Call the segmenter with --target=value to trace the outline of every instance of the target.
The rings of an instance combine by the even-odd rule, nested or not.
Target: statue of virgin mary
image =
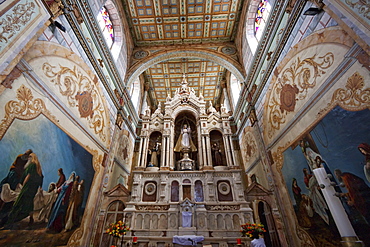
[[[187,124],[184,124],[181,130],[181,133],[177,141],[176,145],[174,149],[175,152],[180,152],[184,150],[190,150],[186,152],[193,152],[197,151],[197,149],[193,143],[192,141],[191,134],[191,130],[190,126],[187,126]]]

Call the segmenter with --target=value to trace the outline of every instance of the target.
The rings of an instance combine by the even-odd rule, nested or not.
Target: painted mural
[[[300,137],[298,141],[284,152],[284,163],[282,171],[287,188],[300,226],[307,231],[317,246],[340,246],[341,239],[316,179],[312,171],[316,166],[324,167],[327,173],[332,175],[331,181],[336,184],[335,189],[358,237],[364,242],[366,246],[370,246],[370,210],[370,181],[369,170],[365,168],[370,157],[370,128],[369,124],[370,114],[368,109],[354,112],[344,110],[338,106],[333,109],[308,133]]]
[[[80,225],[85,209],[87,200],[94,175],[94,170],[92,166],[93,156],[41,113],[37,118],[26,121],[15,119],[0,141],[0,179],[1,183],[0,238],[0,246],[47,246],[66,245],[71,235]]]

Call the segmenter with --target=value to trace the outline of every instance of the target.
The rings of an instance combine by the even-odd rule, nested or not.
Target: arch
[[[142,214],[138,214],[136,217],[136,221],[135,228],[138,229],[142,229],[143,222],[143,218]]]
[[[104,218],[104,226],[107,226],[112,223],[116,222],[120,220],[124,221],[124,216],[123,211],[125,207],[123,201],[119,200],[115,200],[110,203],[107,207]],[[100,244],[105,243],[109,243],[109,245],[111,245],[113,240],[110,236],[106,231],[106,229],[102,229],[100,241]]]
[[[285,128],[292,128],[297,121],[296,114],[303,109],[304,105],[311,100],[311,96],[315,94],[320,86],[335,70],[338,62],[353,44],[354,42],[350,36],[343,36],[343,29],[337,26],[317,30],[292,47],[287,54],[276,67],[266,94],[262,119],[266,122],[264,134],[264,141],[269,145],[278,136],[280,131]],[[310,69],[309,78],[305,79],[310,82],[310,90],[303,90],[300,85],[297,89],[302,92],[307,92],[306,95],[298,94],[291,99],[297,98],[292,105],[292,109],[286,108],[286,103],[282,104],[280,99],[283,86],[288,87],[294,83],[290,80],[286,80],[285,84],[281,84],[279,78],[289,76],[289,67],[299,58],[302,62],[306,57],[300,57],[300,54],[304,54],[309,49],[314,50],[320,60],[316,63],[326,62],[322,66],[327,66],[322,69],[326,72],[319,75],[311,72],[316,68],[312,66],[302,66],[294,70],[299,72],[298,69]],[[325,48],[330,46],[335,53],[328,52],[327,48]],[[272,122],[270,122],[271,119],[276,119]],[[284,133],[289,133],[285,129]],[[308,126],[313,123],[307,123]],[[337,49],[333,49],[336,45]],[[287,110],[280,110],[282,109],[289,109]]]
[[[214,129],[209,132],[209,133],[211,145],[212,161],[213,166],[216,166],[227,165],[226,160],[225,144],[224,143],[223,136],[222,132],[218,129]]]
[[[203,186],[202,181],[198,180],[196,182],[195,180],[194,192],[195,196],[193,197],[195,197],[195,201],[198,202],[203,202],[204,200],[203,190]]]
[[[178,107],[172,112],[172,118],[175,119],[177,118],[180,113],[185,112],[190,112],[194,118],[196,118],[198,113],[197,109],[193,108],[195,107],[187,106],[188,105],[184,106]]]
[[[82,75],[88,79],[85,81],[90,89],[94,90],[95,98],[93,105],[94,113],[94,118],[84,118],[87,120],[85,126],[93,132],[95,137],[103,143],[105,147],[110,147],[110,130],[109,126],[111,126],[110,120],[108,103],[105,99],[104,93],[102,87],[98,86],[100,80],[82,58],[71,50],[68,49],[61,45],[52,42],[44,41],[36,41],[28,52],[24,55],[23,59],[32,66],[33,62],[37,63],[41,61],[43,63],[50,62],[50,65],[54,65],[59,60],[63,60],[64,67],[68,66],[69,70],[61,69],[59,63],[57,72],[53,72],[53,76],[60,75],[58,78],[65,78],[61,75],[67,76],[74,75],[75,80],[68,79],[69,81],[74,83],[70,87],[77,85],[83,86],[82,84],[77,83],[77,76]],[[62,95],[57,85],[53,89],[57,97],[68,105],[68,97],[74,93],[73,90],[69,90],[67,95]],[[75,119],[82,119],[78,109],[78,102],[75,98],[75,107],[69,109],[74,113]],[[41,69],[34,72],[41,78],[46,81],[51,79],[44,73],[46,72]],[[78,89],[77,86],[74,88]]]
[[[175,180],[173,182],[172,180],[171,187],[171,202],[178,202],[179,200],[179,182]]]
[[[240,63],[232,59],[231,60],[229,56],[210,50],[195,49],[183,50],[173,49],[159,52],[142,60],[138,63],[130,68],[127,74],[127,85],[131,85],[132,81],[136,78],[146,70],[150,68],[151,66],[161,62],[169,60],[180,57],[184,57],[204,59],[211,61],[223,66],[232,73],[236,76],[239,81],[244,81],[244,70]]]

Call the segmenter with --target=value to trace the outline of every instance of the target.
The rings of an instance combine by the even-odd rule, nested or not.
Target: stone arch
[[[23,59],[33,67],[33,63],[42,63],[43,67],[33,71],[38,75],[40,79],[46,82],[58,77],[60,81],[59,85],[63,85],[65,78],[69,76],[73,79],[67,79],[73,83],[68,84],[67,93],[62,94],[58,84],[49,85],[56,95],[65,105],[69,105],[71,98],[74,103],[74,107],[71,107],[67,110],[71,111],[75,119],[83,122],[87,129],[88,129],[94,133],[94,138],[96,138],[104,144],[106,148],[110,146],[110,124],[109,110],[103,91],[99,85],[99,80],[96,75],[81,57],[63,46],[52,42],[42,41],[36,41],[30,50],[24,55]],[[94,98],[92,109],[95,109],[93,113],[94,117],[87,118],[82,115],[80,110],[78,107],[78,99],[74,96],[78,90],[83,91],[83,86],[86,88],[91,88],[91,93]],[[80,77],[85,78],[84,85],[79,80]],[[54,71],[51,71],[47,68],[52,68],[55,66]],[[63,64],[63,69],[61,68],[61,64]],[[75,91],[71,88],[75,87]]]
[[[174,110],[172,114],[172,118],[175,119],[177,118],[179,114],[185,111],[189,112],[193,115],[194,119],[196,119],[198,114],[197,110],[193,107],[187,106],[181,106],[183,107],[178,107]]]
[[[228,56],[211,50],[194,49],[184,50],[178,50],[172,49],[160,52],[159,52],[142,60],[138,63],[130,68],[127,74],[127,85],[131,85],[132,81],[153,65],[165,61],[175,58],[181,57],[185,57],[205,59],[216,63],[223,66],[232,73],[234,74],[239,81],[244,81],[244,77],[245,73],[243,68],[240,63],[232,59]]]
[[[264,137],[266,144],[270,144],[277,137],[282,129],[291,128],[293,123],[297,123],[296,114],[303,110],[305,104],[314,98],[311,97],[316,95],[322,84],[332,75],[347,51],[352,47],[354,40],[348,35],[343,35],[343,30],[339,27],[335,26],[319,30],[311,34],[291,48],[291,49],[280,63],[276,67],[266,94],[266,102],[264,103],[263,122],[267,123],[265,128]],[[297,60],[304,61],[306,58],[315,63],[316,68],[308,63],[308,65],[303,64],[299,67],[293,70],[294,74],[300,69],[310,70],[310,73],[305,73],[311,76],[307,80],[310,87],[298,85],[297,87],[298,93],[293,97],[294,101],[290,102],[290,108],[287,108],[287,102],[284,97],[283,92],[287,95],[288,90],[283,91],[281,88],[295,88],[291,85],[298,82],[288,80],[281,84],[279,80],[284,76],[289,76],[289,69]],[[273,118],[277,120],[273,123],[268,121]],[[319,69],[323,71],[319,76],[317,72]],[[328,50],[329,45],[332,48]],[[337,49],[333,49],[336,45]],[[282,97],[285,101],[281,101]]]

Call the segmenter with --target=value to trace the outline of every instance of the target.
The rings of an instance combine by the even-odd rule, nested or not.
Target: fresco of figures
[[[42,114],[34,120],[25,121],[15,119],[3,137],[0,141],[0,188],[1,192],[0,209],[0,245],[22,246],[27,243],[45,246],[65,245],[74,231],[80,226],[90,189],[94,175],[92,164],[92,155]],[[28,234],[19,234],[26,230]]]
[[[284,152],[284,164],[282,171],[285,181],[300,227],[307,231],[317,246],[339,246],[341,239],[322,193],[319,185],[313,173],[313,169],[317,167],[324,167],[331,180],[336,192],[341,201],[343,206],[356,233],[366,246],[370,246],[370,237],[368,233],[370,229],[370,187],[370,130],[369,121],[370,113],[368,109],[362,111],[352,112],[337,107],[332,110],[307,134],[300,136],[298,141]]]

